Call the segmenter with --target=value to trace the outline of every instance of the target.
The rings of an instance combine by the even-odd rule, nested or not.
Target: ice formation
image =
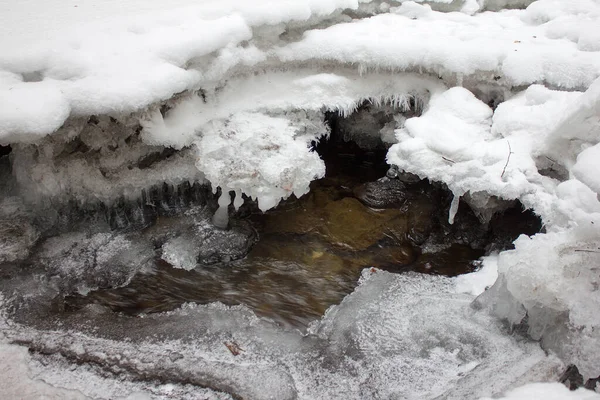
[[[355,0],[217,1],[97,0],[78,5],[68,1],[35,1],[37,12],[32,15],[30,2],[0,4],[0,84],[0,144],[12,144],[12,169],[22,197],[52,206],[59,199],[110,204],[122,198],[136,199],[157,185],[189,185],[209,182],[222,193],[215,224],[226,227],[230,192],[235,192],[234,207],[240,207],[244,195],[257,199],[263,211],[276,206],[282,198],[307,192],[310,181],[324,175],[324,165],[311,146],[328,132],[322,117],[327,110],[349,115],[366,101],[404,111],[417,104],[422,114],[406,119],[396,116],[397,125],[381,133],[391,144],[387,161],[408,172],[445,183],[455,196],[453,211],[464,200],[486,220],[486,210],[498,206],[497,199],[518,200],[542,217],[546,233],[517,239],[514,250],[485,258],[480,272],[454,280],[374,275],[313,327],[312,336],[302,337],[273,331],[245,310],[222,309],[217,305],[195,309],[233,322],[227,327],[261,330],[240,338],[252,351],[250,367],[235,366],[221,345],[225,329],[199,345],[207,363],[176,362],[159,345],[142,350],[120,364],[117,356],[127,350],[116,340],[76,334],[61,336],[11,325],[5,338],[23,341],[43,351],[125,369],[139,378],[138,362],[170,360],[170,373],[199,383],[218,382],[217,388],[256,398],[265,397],[254,382],[269,382],[280,398],[312,398],[389,396],[467,398],[495,395],[527,382],[554,379],[543,365],[576,364],[586,378],[600,375],[600,332],[598,279],[600,224],[599,178],[600,126],[600,3],[596,0],[418,0]],[[85,238],[97,254],[82,253],[78,247],[46,249],[64,253],[73,269],[98,256],[108,263],[118,260],[129,239],[95,236]],[[33,227],[2,220],[0,229],[20,240],[0,243],[0,258],[7,263],[25,257],[39,236]],[[563,361],[549,360],[538,347],[508,338],[484,311],[467,311],[473,296],[484,292],[475,304],[520,327]],[[550,386],[528,386],[506,393],[509,400],[555,391]],[[62,386],[86,388],[76,379],[70,383],[40,367],[43,378]],[[275,336],[284,350],[253,341],[264,333]],[[165,258],[187,238],[174,238],[162,248]],[[321,344],[302,355],[289,355],[313,339]],[[98,285],[76,272],[73,284]],[[3,351],[22,362],[24,355],[3,344]],[[407,376],[400,366],[410,363],[421,372]],[[423,380],[435,363],[436,384]],[[35,390],[54,392],[38,381],[31,382]],[[572,398],[594,398],[594,394],[574,392]],[[191,266],[188,259],[178,261],[182,269]],[[206,350],[217,345],[221,353]]]
[[[249,5],[231,0],[224,4],[210,2],[197,5],[183,1],[168,8],[153,1],[139,6],[147,12],[131,17],[136,2],[117,10],[108,2],[98,2],[96,10],[84,6],[80,11],[60,4],[44,9],[51,15],[63,13],[68,29],[61,29],[54,20],[46,29],[49,37],[41,43],[35,43],[26,28],[8,23],[25,11],[20,6],[3,15],[14,39],[1,46],[0,137],[3,142],[32,142],[55,131],[73,118],[106,114],[137,119],[143,128],[142,137],[147,144],[180,148],[204,143],[218,124],[228,123],[232,115],[251,111],[256,125],[264,124],[263,112],[284,111],[338,109],[348,113],[365,98],[404,106],[411,95],[426,101],[430,93],[442,90],[438,75],[448,85],[462,84],[478,92],[490,92],[489,83],[505,89],[537,83],[563,89],[585,89],[600,73],[600,62],[594,47],[594,20],[599,16],[596,2],[568,6],[561,2],[542,0],[523,10],[512,10],[495,13],[476,12],[491,9],[528,6],[529,1],[395,1],[391,4],[365,0],[289,1],[273,4],[265,0]],[[286,197],[289,177],[280,179],[266,178],[268,185],[248,181],[241,191],[252,197],[261,192],[265,209],[277,205],[277,198]],[[320,176],[314,169],[301,167],[310,150],[295,145],[293,159],[299,162],[294,191],[306,192],[305,182]],[[49,180],[77,179],[76,172],[46,178],[39,185],[46,187]],[[306,124],[285,116],[299,135],[306,133]],[[313,127],[309,141],[327,133]],[[226,172],[212,179],[226,182],[231,172]],[[398,73],[420,72],[419,78]],[[61,138],[68,143],[76,132]],[[200,159],[200,168],[211,161]],[[273,139],[285,140],[272,131]],[[187,174],[178,170],[179,180]]]
[[[597,128],[600,80],[596,80],[585,93],[554,91],[535,85],[499,105],[495,113],[464,88],[454,88],[433,97],[423,116],[407,120],[404,128],[397,131],[398,143],[389,150],[388,161],[418,175],[445,182],[457,198],[468,193],[481,193],[506,199],[519,199],[542,217],[548,233],[517,240],[515,250],[501,254],[498,263],[500,277],[491,291],[483,296],[481,302],[491,306],[498,314],[516,325],[527,316],[530,336],[541,340],[544,346],[562,355],[564,360],[581,366],[585,377],[594,377],[598,375],[600,337],[597,333],[600,322],[594,311],[598,305],[597,275],[600,204],[595,187],[598,169],[581,167],[596,162],[590,159],[600,138]],[[472,202],[473,207],[486,207]]]
[[[254,315],[248,308],[241,306],[229,307],[216,303],[202,306],[189,304],[176,311],[139,318],[123,318],[93,306],[63,323],[66,331],[57,335],[45,321],[37,321],[34,329],[8,321],[7,337],[44,354],[46,366],[32,362],[33,376],[57,387],[69,387],[97,398],[112,398],[136,391],[161,398],[162,385],[156,385],[155,380],[168,380],[180,398],[189,398],[189,383],[228,393],[237,398],[268,399],[329,399],[334,398],[361,399],[375,394],[383,398],[443,398],[454,399],[477,398],[502,392],[531,380],[553,380],[563,366],[557,358],[547,356],[536,343],[517,340],[503,332],[501,323],[485,311],[476,311],[468,307],[473,296],[455,293],[452,279],[414,274],[398,275],[376,270],[365,270],[358,288],[339,305],[330,308],[321,321],[315,321],[308,336],[294,330],[287,330]],[[110,371],[118,372],[120,377],[130,377],[122,384],[113,384]],[[242,350],[237,356],[232,354],[226,344],[236,343]],[[87,365],[96,365],[94,374]],[[72,368],[70,361],[81,365]],[[72,326],[83,332],[74,332]]]

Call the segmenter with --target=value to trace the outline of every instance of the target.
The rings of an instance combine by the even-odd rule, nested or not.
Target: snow
[[[310,147],[328,132],[322,121],[326,110],[349,115],[365,100],[407,111],[411,100],[423,106],[424,114],[401,121],[394,135],[386,131],[386,141],[395,143],[388,152],[388,162],[423,178],[444,182],[454,194],[453,211],[462,198],[483,215],[490,198],[519,201],[542,217],[546,233],[516,239],[515,249],[483,258],[480,271],[454,279],[366,273],[356,291],[314,324],[308,337],[266,326],[248,311],[217,305],[181,310],[231,322],[223,330],[188,350],[207,362],[169,363],[172,374],[212,382],[249,398],[268,398],[255,381],[267,382],[279,398],[363,398],[373,396],[418,398],[492,396],[533,381],[557,378],[551,368],[574,362],[586,378],[600,375],[598,243],[600,236],[600,30],[600,1],[504,0],[427,1],[311,0],[202,1],[112,0],[74,1],[0,0],[0,119],[0,144],[13,144],[13,173],[23,192],[31,197],[111,201],[121,196],[134,197],[153,184],[209,181],[224,192],[235,191],[234,206],[241,206],[242,193],[257,199],[262,211],[275,207],[283,197],[306,194],[311,181],[324,175],[324,164]],[[71,248],[46,248],[49,270],[72,276],[72,284],[84,291],[99,284],[85,270],[90,255],[76,245]],[[535,384],[508,391],[505,398],[597,398],[588,391],[568,392],[553,384]],[[72,240],[89,241],[104,263],[118,262],[129,247],[128,239],[94,236]],[[248,348],[258,350],[245,366],[234,365],[220,343],[238,327]],[[112,362],[97,355],[105,351],[116,356],[127,350],[116,340],[69,333],[71,339],[99,350],[90,357],[101,363]],[[12,240],[1,245],[3,261],[26,257],[19,244],[37,240],[37,231],[23,223]],[[21,349],[3,343],[1,350],[15,365],[2,363],[2,376],[29,376],[24,366],[32,363]],[[514,325],[526,325],[529,334],[560,360],[544,354],[539,347],[510,338],[488,311]],[[29,378],[14,390],[51,397],[80,396]],[[11,327],[14,337],[38,336],[38,345],[55,349],[65,345],[57,334]],[[102,390],[92,391],[71,375],[52,375],[42,366],[39,373],[59,386],[76,385],[81,392],[97,397]],[[139,359],[154,363],[165,358],[161,346],[140,346],[128,367],[135,372]],[[144,169],[138,161],[169,146],[181,152]],[[232,199],[224,193],[215,222],[225,227],[224,209]],[[175,239],[165,245],[163,257],[170,260],[172,250],[188,245]],[[84,154],[67,150],[78,138],[90,151]],[[192,254],[176,263],[190,269]],[[266,332],[275,340],[267,345],[259,339]],[[136,142],[129,141],[139,125],[143,128]],[[101,117],[98,125],[87,122],[91,114]],[[2,230],[15,228],[3,220]],[[300,345],[315,340],[315,347]]]
[[[301,41],[284,47],[277,52],[283,61],[290,62],[300,59],[316,59],[359,64],[364,68],[378,69],[385,68],[402,71],[416,70],[442,75],[454,75],[463,76],[481,74],[490,79],[496,74],[509,85],[516,86],[542,82],[554,86],[570,89],[587,87],[600,73],[600,64],[596,53],[579,50],[571,41],[547,37],[546,26],[527,23],[536,16],[520,11],[507,11],[500,13],[484,13],[473,16],[456,13],[443,13],[432,11],[430,6],[407,2],[388,13],[347,24],[338,24],[326,29],[309,31]],[[597,22],[598,3],[590,3],[590,18]],[[580,26],[579,31],[588,32]]]
[[[516,250],[500,253],[498,261],[498,273],[500,277],[490,291],[483,294],[480,301],[510,323],[517,324],[527,315],[530,336],[541,340],[543,347],[555,351],[565,362],[578,365],[586,378],[600,375],[600,341],[597,314],[600,298],[597,287],[597,260],[600,214],[594,153],[599,139],[596,128],[588,130],[597,120],[598,82],[584,93],[554,91],[538,86],[533,86],[501,104],[493,115],[482,112],[486,106],[462,88],[456,88],[434,95],[422,116],[406,120],[404,128],[397,130],[397,142],[388,152],[388,161],[410,172],[445,182],[456,197],[474,193],[483,193],[505,199],[518,199],[541,216],[548,233],[530,238],[523,236],[515,242]],[[457,279],[458,290],[476,294],[492,283],[493,269],[491,265],[474,274]],[[541,174],[543,167],[566,172],[565,176],[546,176]],[[486,259],[484,265],[493,264],[496,260]]]
[[[584,389],[579,389],[575,391],[571,391],[563,385],[558,383],[535,383],[533,384],[529,384],[510,391],[505,396],[497,398],[500,400],[589,400],[600,399],[600,395]],[[489,398],[483,398],[479,400],[492,400]]]
[[[207,147],[203,138],[211,136],[211,125],[229,123],[231,114],[247,110],[257,116],[268,110],[288,111],[334,109],[350,112],[363,98],[403,105],[411,95],[425,101],[442,86],[436,80],[397,74],[415,72],[438,76],[448,85],[467,83],[473,86],[495,79],[498,85],[507,89],[537,83],[564,89],[586,89],[600,73],[600,53],[593,48],[596,22],[600,21],[600,5],[591,0],[571,6],[549,0],[540,0],[524,10],[477,12],[507,6],[527,6],[529,1],[401,2],[386,5],[366,0],[302,0],[243,2],[230,0],[196,2],[181,0],[169,5],[157,2],[98,0],[81,4],[73,2],[44,2],[35,17],[25,16],[32,2],[4,3],[0,26],[11,39],[0,46],[0,142],[34,142],[56,131],[70,118],[104,114],[120,117],[132,115],[142,124],[145,143],[180,148],[190,146]],[[261,191],[266,210],[288,195],[279,179],[266,178],[268,185],[248,181],[249,187],[233,187],[252,197]],[[299,160],[294,190],[303,194],[307,182],[320,174],[303,165],[311,153],[298,147],[289,160]],[[216,187],[235,178],[225,173],[211,179]],[[465,129],[460,115],[439,111]],[[173,108],[163,116],[158,106],[165,101]],[[480,131],[476,125],[463,139],[467,142]],[[195,163],[203,173],[211,159]],[[471,111],[490,113],[485,107],[473,105]],[[239,164],[238,156],[230,154],[228,163]],[[497,148],[489,157],[498,161],[501,157]],[[353,12],[362,17],[353,20],[348,16]],[[261,116],[252,124],[263,124]],[[288,134],[272,138],[285,140]],[[26,19],[24,24],[10,23]]]
[[[481,294],[495,283],[498,277],[498,258],[497,253],[486,257],[482,260],[482,264],[477,271],[459,276],[455,278],[456,290],[460,293],[468,293],[477,296]]]
[[[598,144],[586,149],[578,154],[576,163],[573,166],[571,170],[574,177],[585,184],[596,193],[600,193],[600,176],[595,172],[600,170],[600,145]]]

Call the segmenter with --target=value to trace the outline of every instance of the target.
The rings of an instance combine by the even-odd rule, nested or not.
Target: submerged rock
[[[154,256],[154,252],[150,242],[144,240],[136,235],[128,235],[109,233],[97,233],[75,232],[50,238],[43,243],[40,251],[36,256],[37,260],[46,270],[50,279],[55,281],[61,291],[70,292],[76,290],[83,293],[96,288],[116,287],[126,285],[134,275],[148,264]]]
[[[402,237],[406,229],[406,220],[402,211],[398,209],[371,210],[356,199],[347,197],[336,201],[326,192],[315,192],[310,199],[302,204],[301,208],[292,210],[286,213],[286,218],[282,218],[275,214],[267,217],[265,233],[294,234],[299,235],[312,234],[317,235],[335,247],[353,250],[364,250],[390,235]]]
[[[39,237],[39,233],[35,227],[26,219],[22,218],[14,219],[0,219],[0,263],[11,262],[22,260],[28,257],[31,249]]]
[[[199,264],[208,265],[220,262],[226,262],[239,259],[246,256],[258,239],[257,233],[248,221],[230,219],[230,228],[226,230],[214,226],[211,214],[208,209],[195,209],[179,217],[164,218],[159,220],[156,226],[149,229],[146,234],[156,245],[162,249],[162,259],[175,267],[189,270],[194,268]]]
[[[394,178],[390,178],[386,176],[374,182],[370,182],[362,185],[355,189],[355,196],[364,204],[369,207],[381,209],[386,208],[392,208],[399,207],[404,203],[407,198],[407,188],[405,183],[398,179]]]

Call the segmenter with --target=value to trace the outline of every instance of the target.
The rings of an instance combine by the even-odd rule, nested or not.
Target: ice
[[[41,380],[36,380],[31,378],[27,363],[29,356],[26,348],[2,343],[0,346],[0,352],[3,356],[0,360],[0,376],[4,384],[0,388],[0,397],[7,399],[14,399],[31,400],[43,398],[50,400],[54,399],[58,400],[62,399],[69,400],[81,400],[89,398],[80,392],[72,390],[61,389],[48,384]]]
[[[36,144],[18,144],[13,146],[12,157],[12,172],[16,179],[22,196],[35,203],[42,203],[46,200],[51,200],[56,203],[66,202],[72,199],[82,202],[103,202],[109,204],[114,203],[120,196],[129,199],[138,199],[142,191],[164,182],[175,185],[185,182],[204,182],[204,175],[194,167],[194,154],[189,148],[179,152],[170,151],[162,146],[149,145],[142,142],[137,131],[137,121],[125,118],[121,121],[105,116],[85,119],[72,120],[53,135],[45,138]]]
[[[119,338],[83,333],[12,327],[10,335],[39,350],[116,370],[124,367],[135,379],[174,379],[179,391],[189,381],[252,398],[412,398],[492,396],[534,380],[552,380],[563,363],[575,363],[586,377],[599,375],[598,258],[600,211],[597,156],[600,137],[600,3],[594,0],[382,1],[354,0],[216,1],[96,0],[88,2],[26,0],[0,6],[0,89],[0,144],[12,144],[11,163],[22,196],[53,209],[56,201],[115,203],[115,199],[137,199],[148,187],[208,181],[223,193],[217,224],[223,226],[230,191],[235,191],[234,208],[241,205],[242,193],[257,200],[262,211],[275,207],[282,198],[306,193],[311,181],[324,175],[324,164],[310,147],[327,132],[322,116],[329,110],[348,116],[365,102],[406,111],[413,102],[424,114],[388,125],[380,134],[391,144],[388,161],[403,170],[446,184],[458,201],[464,198],[485,222],[497,200],[518,200],[543,218],[545,233],[517,239],[516,249],[483,258],[481,271],[455,280],[366,272],[358,289],[313,326],[312,334],[304,336],[261,322],[244,309],[210,305],[150,318],[151,328],[177,336],[191,315],[215,336],[197,338],[196,347],[180,342],[123,344],[124,332],[137,332],[143,318],[129,323]],[[133,272],[122,265],[135,265],[153,250],[126,235],[79,232],[51,239],[41,245],[47,270],[82,291],[108,283],[124,284]],[[38,238],[37,228],[15,218],[2,224],[1,259],[10,262],[24,258]],[[200,242],[214,245],[197,229],[164,239],[161,255],[178,267],[192,268]],[[561,360],[545,355],[536,345],[510,337],[488,310],[527,332]],[[223,345],[237,328],[246,355],[238,365]],[[548,386],[524,387],[508,394],[511,399],[549,392]],[[194,359],[174,362],[163,346],[171,346]],[[70,386],[74,371],[47,378]],[[476,311],[468,307],[474,294],[482,292]],[[227,230],[213,240],[227,240]],[[171,323],[160,329],[161,318]]]
[[[4,197],[0,203],[0,263],[12,262],[26,259],[29,255],[31,249],[39,238],[40,234],[39,229],[32,223],[31,218],[21,199],[16,197]]]
[[[397,275],[374,269],[366,269],[356,290],[338,305],[330,308],[321,320],[315,321],[306,334],[280,327],[256,316],[245,306],[228,307],[221,304],[197,305],[188,304],[173,312],[137,317],[118,316],[96,306],[66,316],[60,332],[44,328],[46,321],[36,321],[37,328],[27,327],[8,321],[7,338],[44,354],[35,357],[45,366],[34,363],[37,376],[57,387],[77,388],[87,395],[100,393],[97,385],[121,388],[120,395],[125,397],[127,389],[160,394],[156,381],[172,384],[175,391],[184,391],[186,383],[199,385],[237,397],[259,399],[404,398],[426,399],[433,398],[463,399],[500,394],[525,380],[552,381],[564,366],[557,358],[545,354],[536,343],[520,340],[507,334],[499,321],[485,312],[471,309],[472,295],[455,293],[453,279],[413,274]],[[136,380],[137,384],[114,385],[114,379]],[[243,349],[236,356],[228,349],[228,345]]]
[[[492,308],[499,316],[507,319],[514,324],[519,324],[527,314],[526,322],[531,336],[542,341],[544,347],[554,351],[567,363],[575,364],[586,378],[599,376],[600,337],[597,332],[600,320],[596,311],[600,305],[598,290],[599,281],[597,267],[600,260],[597,243],[597,233],[592,229],[581,227],[571,231],[538,235],[532,238],[522,236],[515,242],[516,250],[501,253],[498,262],[498,271],[502,278],[489,293],[484,293],[478,301]],[[507,308],[501,305],[511,298],[515,305]]]
[[[498,260],[499,278],[491,290],[483,294],[480,300],[502,317],[514,324],[527,323],[530,336],[541,340],[543,347],[554,351],[567,363],[576,364],[587,378],[600,375],[599,341],[595,310],[600,299],[596,285],[600,206],[597,193],[595,160],[591,157],[600,138],[596,130],[598,83],[594,83],[586,93],[561,93],[538,86],[533,86],[500,105],[491,120],[483,113],[475,113],[476,98],[454,96],[447,92],[465,91],[456,87],[441,95],[435,95],[422,116],[407,120],[403,129],[397,130],[398,143],[390,148],[388,161],[410,172],[445,182],[455,195],[475,193],[507,199],[518,199],[541,216],[548,231],[531,239],[523,236],[515,242],[516,250],[500,253]],[[485,268],[471,276],[458,279],[459,290],[474,293],[492,284],[494,259],[484,259]],[[468,118],[459,115],[473,109]]]
[[[198,265],[197,255],[193,248],[190,247],[190,240],[184,237],[178,237],[168,240],[162,247],[162,254],[161,258],[175,268],[179,268],[187,270],[192,270]]]
[[[237,113],[226,121],[214,121],[211,127],[206,130],[201,140],[197,141],[198,155],[197,166],[215,186],[219,186],[225,192],[232,190],[242,191],[247,195],[258,200],[258,204],[261,210],[265,211],[276,206],[282,198],[287,198],[293,193],[298,197],[308,192],[310,182],[325,175],[325,166],[316,153],[310,150],[310,143],[303,137],[295,138],[297,130],[288,120],[257,113]],[[224,198],[229,201],[219,203],[221,208],[229,204],[230,199],[227,193]]]
[[[477,296],[481,294],[495,283],[498,277],[498,254],[493,254],[482,259],[482,264],[477,271],[467,274],[455,277],[456,289],[459,293],[468,293]]]
[[[162,258],[174,267],[189,270],[193,269],[199,264],[206,265],[235,260],[242,258],[248,253],[257,240],[257,234],[253,227],[245,221],[234,221],[228,222],[226,206],[223,215],[219,215],[219,211],[211,218],[208,208],[194,208],[186,212],[181,216],[172,218],[164,224],[159,224],[146,232],[152,243],[162,243]],[[215,216],[219,218],[226,218],[222,227],[215,225]],[[229,194],[220,197],[227,199]]]
[[[100,233],[75,232],[50,238],[42,244],[38,257],[38,262],[45,267],[50,279],[57,278],[61,289],[67,292],[76,290],[84,294],[99,287],[115,287],[126,285],[137,272],[148,266],[153,255],[152,244],[136,237],[109,233]]]
[[[219,206],[212,219],[213,225],[219,228],[224,229],[228,228],[228,207],[231,201],[231,198],[229,192],[223,191],[220,196],[218,202]]]

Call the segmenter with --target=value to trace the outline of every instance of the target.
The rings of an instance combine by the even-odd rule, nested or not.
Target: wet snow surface
[[[0,226],[0,256],[3,285],[0,342],[0,398],[90,398],[401,399],[553,398],[594,399],[600,395],[536,382],[556,381],[567,364],[576,364],[586,380],[600,375],[600,250],[599,151],[600,133],[600,4],[599,0],[473,0],[389,1],[369,0],[77,1],[0,0],[0,142],[13,150],[2,162]],[[91,287],[126,284],[147,266],[148,247],[132,232],[79,234],[91,221],[71,222],[68,205],[109,207],[137,200],[139,208],[113,218],[112,227],[125,228],[135,212],[142,225],[152,224],[173,193],[155,187],[179,187],[179,209],[198,200],[200,184],[210,182],[224,193],[235,192],[234,208],[241,207],[242,194],[253,198],[262,210],[274,209],[282,199],[307,193],[311,182],[325,175],[325,165],[312,148],[330,130],[324,123],[328,111],[350,116],[364,101],[398,111],[380,131],[366,139],[356,132],[348,134],[362,144],[377,138],[390,145],[387,162],[417,176],[443,182],[455,197],[447,221],[453,222],[458,204],[468,204],[484,222],[507,201],[517,200],[541,217],[546,232],[515,240],[515,249],[484,257],[480,271],[454,278],[364,270],[357,289],[313,321],[306,333],[277,325],[244,306],[186,304],[172,312],[132,317],[114,313],[98,305],[88,305],[72,313],[46,312],[60,305],[55,290],[84,292]],[[168,239],[162,257],[182,269],[190,268],[190,248],[198,245],[188,230]],[[65,236],[38,243],[51,227]],[[232,199],[225,195],[220,198],[222,212]],[[36,253],[36,263],[18,264]],[[231,238],[224,233],[212,239],[223,242]],[[202,233],[203,224],[188,229]],[[216,222],[227,223],[221,211]]]

